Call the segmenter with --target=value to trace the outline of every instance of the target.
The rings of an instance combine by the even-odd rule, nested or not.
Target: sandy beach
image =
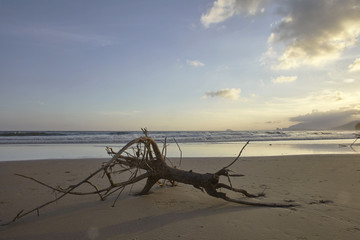
[[[141,184],[125,190],[118,200],[115,207],[111,207],[116,195],[112,196],[105,201],[99,201],[98,196],[67,196],[58,202],[41,210],[39,215],[31,214],[10,225],[0,227],[0,239],[37,239],[192,239],[355,239],[360,239],[360,155],[311,155],[271,157],[242,157],[231,169],[246,176],[232,180],[233,185],[255,193],[261,192],[265,189],[266,197],[255,201],[274,202],[294,201],[302,206],[289,209],[258,207],[240,205],[213,198],[191,186],[180,184],[175,187],[154,187],[148,196],[133,196],[141,187]],[[29,210],[54,198],[52,191],[32,181],[13,175],[17,173],[31,176],[54,186],[68,186],[82,180],[99,167],[105,159],[53,160],[0,162],[0,219],[2,224],[10,220],[22,209]],[[184,158],[181,169],[205,173],[214,172],[231,162],[232,158]]]

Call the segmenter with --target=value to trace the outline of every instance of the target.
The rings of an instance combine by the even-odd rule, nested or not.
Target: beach
[[[314,155],[249,157],[242,157],[230,168],[235,172],[246,176],[232,179],[233,187],[243,188],[252,193],[265,192],[266,197],[252,201],[275,202],[296,202],[302,206],[287,209],[249,206],[233,203],[211,197],[190,185],[180,184],[174,187],[155,185],[148,196],[134,196],[143,186],[144,182],[135,185],[132,189],[127,187],[116,202],[116,207],[111,207],[117,194],[113,195],[104,201],[100,201],[97,196],[66,196],[55,203],[40,210],[40,215],[33,213],[9,225],[0,227],[0,239],[156,239],[358,239],[360,234],[360,158],[359,154],[331,155]],[[12,220],[21,209],[29,210],[53,199],[55,194],[50,190],[33,181],[13,175],[17,173],[33,177],[54,186],[67,186],[75,184],[88,176],[109,159],[53,159],[51,160],[11,161],[0,162],[0,224]],[[204,173],[213,173],[230,163],[234,158],[203,157],[182,159],[181,169]]]
[[[270,1],[264,0],[134,1],[20,1],[0,0],[0,185],[0,240],[258,240],[360,240],[360,0],[308,0]]]

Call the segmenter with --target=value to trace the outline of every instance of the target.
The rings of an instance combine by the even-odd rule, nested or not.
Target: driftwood
[[[360,139],[360,134],[355,134],[355,139],[350,146],[351,148],[353,146],[358,139]],[[359,126],[360,129],[360,123],[358,124]]]
[[[244,175],[236,174],[230,174],[229,167],[233,165],[239,158],[243,150],[249,142],[244,145],[236,159],[226,166],[214,173],[200,173],[182,170],[177,167],[169,166],[166,162],[165,156],[166,148],[166,138],[161,152],[157,144],[148,134],[147,130],[143,129],[145,136],[132,140],[118,152],[114,152],[112,148],[107,148],[108,153],[112,156],[111,160],[104,164],[86,178],[78,183],[67,188],[53,187],[34,178],[18,174],[17,175],[34,181],[54,191],[59,194],[55,199],[45,203],[31,210],[27,211],[21,210],[10,222],[3,225],[11,223],[31,213],[36,212],[39,216],[39,210],[48,205],[58,201],[69,194],[76,195],[98,195],[102,201],[109,196],[117,192],[118,194],[114,202],[113,206],[126,186],[131,185],[140,181],[146,179],[145,185],[138,194],[141,195],[148,194],[151,188],[162,179],[167,180],[173,185],[177,182],[191,185],[205,192],[209,195],[216,198],[220,198],[230,202],[248,205],[268,207],[275,207],[286,208],[300,206],[294,203],[270,203],[240,199],[234,199],[227,196],[221,189],[225,189],[233,192],[240,193],[248,198],[256,198],[265,196],[265,193],[256,194],[252,194],[243,189],[233,188],[231,181],[231,177],[238,177]],[[106,179],[108,183],[105,187],[99,187],[93,182],[95,177],[100,174]],[[125,181],[116,182],[116,175],[128,173],[130,177]],[[76,191],[79,186],[88,185],[94,190],[88,191]],[[220,182],[220,177],[227,178],[229,185]]]

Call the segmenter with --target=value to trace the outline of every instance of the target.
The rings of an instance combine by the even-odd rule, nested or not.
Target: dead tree
[[[111,160],[102,165],[102,167],[95,171],[86,178],[78,183],[65,188],[51,186],[36,179],[16,173],[16,175],[32,180],[53,190],[59,194],[55,199],[26,212],[22,211],[17,214],[8,224],[17,220],[33,212],[39,213],[40,209],[59,200],[68,194],[79,195],[92,195],[97,194],[101,200],[105,200],[109,196],[117,192],[119,193],[114,202],[115,203],[125,187],[146,179],[145,185],[138,194],[141,195],[148,194],[151,188],[162,179],[167,180],[173,183],[177,182],[191,185],[198,189],[204,191],[210,196],[223,199],[227,201],[241,204],[257,206],[286,208],[298,206],[296,203],[270,203],[240,199],[235,199],[228,197],[226,193],[220,191],[226,189],[243,195],[248,198],[256,198],[264,196],[264,193],[256,194],[252,194],[243,189],[234,188],[231,183],[231,177],[238,177],[244,175],[234,174],[230,174],[229,167],[237,161],[248,142],[242,148],[237,158],[228,165],[213,173],[200,173],[182,170],[168,165],[164,156],[164,151],[166,151],[166,139],[161,152],[156,142],[149,136],[146,130],[147,129],[143,130],[145,136],[132,140],[118,152],[114,152],[112,148],[107,148],[108,153],[112,156]],[[101,173],[103,178],[107,179],[107,186],[100,188],[94,182],[94,177]],[[128,180],[117,182],[115,176],[125,173],[130,174]],[[88,191],[76,191],[81,185],[89,185],[94,190]],[[225,177],[229,184],[221,183],[219,177]]]

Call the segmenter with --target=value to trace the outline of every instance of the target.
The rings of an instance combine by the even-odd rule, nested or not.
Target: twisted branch
[[[248,198],[254,198],[263,197],[264,193],[256,194],[248,193],[246,190],[234,188],[231,182],[231,177],[238,177],[244,175],[236,174],[229,174],[229,169],[240,157],[243,151],[249,142],[244,145],[236,158],[231,163],[214,173],[207,173],[203,174],[190,171],[186,171],[167,165],[165,160],[164,153],[166,154],[166,139],[163,150],[161,152],[155,141],[150,137],[147,129],[142,129],[145,136],[132,140],[116,153],[112,148],[106,147],[107,153],[113,157],[98,169],[77,184],[66,187],[68,188],[54,187],[34,178],[19,174],[16,175],[36,182],[52,190],[56,193],[62,193],[54,199],[43,204],[28,211],[21,210],[11,221],[3,225],[9,224],[35,211],[39,214],[39,210],[61,199],[69,194],[74,195],[89,195],[98,194],[101,200],[105,200],[109,196],[116,192],[119,192],[113,203],[114,206],[120,195],[126,187],[142,180],[147,179],[145,184],[139,195],[147,194],[154,185],[161,179],[168,180],[173,186],[175,182],[189,184],[205,192],[210,196],[223,199],[230,202],[255,206],[288,208],[298,206],[297,204],[268,203],[256,202],[240,199],[233,199],[229,197],[224,193],[219,191],[222,189],[242,194]],[[100,188],[93,181],[95,176],[99,174],[108,181],[108,186]],[[130,173],[130,177],[125,181],[116,182],[114,176],[123,174],[124,173]],[[91,191],[74,191],[84,184],[90,185],[95,190]],[[227,177],[229,185],[219,182],[221,176]],[[146,172],[139,175],[141,170]],[[175,141],[179,149],[179,144]]]

